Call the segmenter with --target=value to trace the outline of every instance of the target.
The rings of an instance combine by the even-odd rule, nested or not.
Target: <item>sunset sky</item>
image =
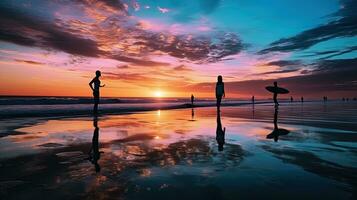
[[[313,0],[309,1],[293,0],[107,0],[100,1],[90,0],[0,0],[0,95],[82,96],[91,96],[91,91],[88,84],[97,69],[102,71],[102,83],[107,84],[101,91],[101,96],[129,97],[150,97],[154,96],[175,97],[191,96],[191,92],[198,97],[214,97],[214,85],[218,75],[222,75],[226,86],[227,97],[266,97],[270,94],[263,88],[277,79],[280,85],[289,88],[292,95],[319,98],[325,95],[330,97],[357,96],[357,0]]]

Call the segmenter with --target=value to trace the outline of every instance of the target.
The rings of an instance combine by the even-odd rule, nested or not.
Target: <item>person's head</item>
[[[275,86],[277,86],[277,82],[275,80],[274,85]]]
[[[217,81],[220,83],[224,82],[223,81],[223,79],[221,75],[220,74],[217,78]]]
[[[95,73],[97,77],[100,77],[101,75],[101,73],[98,69]]]

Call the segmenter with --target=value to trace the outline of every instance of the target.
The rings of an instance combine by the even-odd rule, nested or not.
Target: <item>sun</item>
[[[163,97],[163,92],[158,90],[159,91],[155,91],[154,94],[155,97]]]

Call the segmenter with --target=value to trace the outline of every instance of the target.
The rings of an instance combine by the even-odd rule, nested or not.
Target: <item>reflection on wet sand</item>
[[[216,140],[218,145],[218,149],[219,151],[223,151],[223,147],[225,143],[225,134],[226,128],[222,129],[221,117],[220,113],[222,112],[217,112],[217,119],[216,136]]]
[[[272,132],[266,136],[268,140],[269,139],[274,139],[275,142],[277,142],[279,138],[279,136],[286,135],[291,131],[285,129],[279,128],[278,127],[278,108],[280,107],[276,106],[275,108],[274,115],[274,128]]]
[[[330,114],[334,107],[323,112],[311,109],[307,103],[310,112],[304,116],[312,120],[307,123],[300,125],[300,104],[296,107],[280,107],[279,118],[291,132],[278,142],[273,144],[265,139],[267,132],[272,129],[272,107],[256,105],[255,120],[251,119],[251,106],[243,107],[222,108],[222,118],[215,108],[195,108],[192,121],[192,109],[140,113],[125,115],[101,116],[99,122],[97,118],[87,118],[41,119],[38,123],[20,128],[22,135],[14,135],[0,138],[0,186],[0,196],[6,199],[39,199],[44,195],[49,198],[53,197],[65,199],[169,199],[200,198],[214,195],[220,199],[263,199],[271,196],[277,199],[302,199],[312,199],[317,196],[326,199],[349,199],[356,188],[356,162],[357,134],[355,124],[357,117],[353,118],[354,107],[338,115]],[[274,130],[278,130],[278,109],[274,113]],[[346,115],[343,120],[334,119],[334,122],[323,123],[336,116],[343,116]],[[251,193],[246,187],[257,189],[260,193]],[[283,193],[276,189],[288,184]],[[229,127],[229,134],[225,135],[224,125]],[[318,126],[313,126],[313,120],[319,120]],[[327,124],[335,129],[323,128]],[[90,155],[90,163],[87,154],[90,148]]]
[[[99,164],[98,163],[98,162],[100,158],[100,154],[102,153],[104,153],[99,151],[99,133],[98,120],[98,116],[94,116],[93,121],[94,130],[93,133],[92,144],[90,150],[88,154],[89,154],[89,158],[88,158],[90,162],[94,165],[95,169],[96,172],[100,172],[101,169]]]

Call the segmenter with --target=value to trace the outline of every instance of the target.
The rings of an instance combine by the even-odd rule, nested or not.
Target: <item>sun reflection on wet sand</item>
[[[15,129],[19,134],[0,138],[1,160],[6,160],[7,165],[0,165],[1,171],[7,171],[11,173],[1,174],[4,180],[16,178],[20,175],[29,172],[42,176],[53,176],[55,186],[48,182],[46,187],[55,188],[66,188],[70,183],[87,189],[77,192],[83,196],[93,195],[97,189],[105,196],[109,194],[131,195],[136,194],[136,198],[143,198],[150,187],[150,193],[157,191],[170,191],[177,187],[186,188],[196,188],[203,184],[212,184],[218,182],[240,188],[246,187],[230,179],[243,179],[247,185],[258,188],[263,187],[252,180],[262,178],[274,182],[274,177],[279,177],[280,184],[286,184],[285,180],[292,179],[291,174],[300,174],[303,179],[296,179],[294,185],[308,180],[341,195],[345,190],[336,189],[333,185],[336,181],[353,186],[356,156],[350,153],[356,146],[356,129],[342,130],[345,126],[323,122],[323,116],[319,115],[320,124],[299,124],[298,117],[292,118],[290,113],[284,112],[290,108],[282,108],[279,112],[279,127],[291,131],[288,135],[280,136],[278,143],[265,138],[274,128],[273,118],[274,112],[270,107],[256,106],[254,120],[252,120],[250,107],[223,108],[220,119],[221,127],[226,129],[223,149],[218,148],[222,138],[216,138],[217,119],[216,110],[212,108],[195,109],[195,115],[192,121],[192,109],[176,110],[162,110],[124,115],[111,115],[99,117],[97,123],[88,117],[40,120],[36,123]],[[89,152],[93,147],[94,135],[96,128],[98,132],[98,148],[99,156],[96,161],[101,170],[97,170],[96,166],[88,160]],[[25,168],[18,164],[18,159],[27,164]],[[315,174],[334,180],[330,181],[315,176]],[[38,177],[32,177],[32,181],[44,181]],[[318,118],[311,113],[310,118]],[[180,180],[188,183],[181,185]],[[349,145],[343,145],[348,139]],[[318,166],[309,166],[310,162]],[[263,184],[265,189],[270,186]],[[324,170],[319,172],[318,167]],[[292,165],[300,166],[298,169]],[[301,115],[295,112],[295,116]]]

